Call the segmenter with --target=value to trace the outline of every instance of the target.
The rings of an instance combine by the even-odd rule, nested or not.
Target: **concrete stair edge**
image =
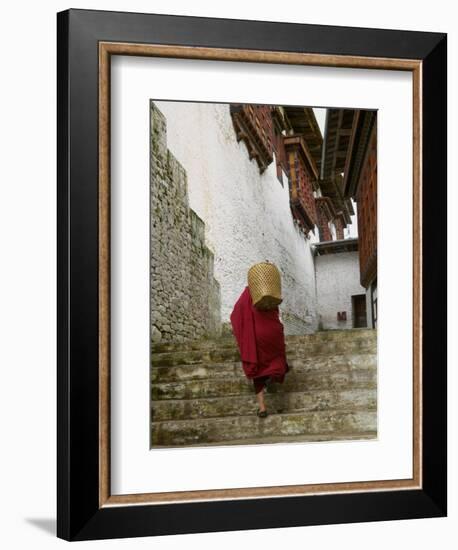
[[[176,421],[167,421],[152,423],[152,439],[157,444],[168,444],[171,440],[183,444],[197,442],[206,442],[269,436],[295,436],[329,433],[354,432],[352,433],[375,431],[377,424],[377,411],[362,411],[358,412],[341,410],[337,412],[324,411],[300,413],[292,413],[272,414],[262,419],[254,415],[215,418],[203,420],[199,419]]]
[[[335,442],[339,443],[347,441],[352,441],[359,440],[364,441],[377,439],[377,431],[375,431],[341,434],[330,433],[296,436],[270,436],[219,441],[215,442],[194,443],[171,445],[154,445],[151,449],[183,448],[190,447],[219,447],[239,445],[279,444],[285,443],[292,444],[330,442]]]
[[[152,353],[150,364],[152,367],[157,366],[174,366],[201,363],[219,363],[227,361],[235,361],[240,360],[240,355],[238,349],[234,348],[203,350],[187,350],[159,353]],[[291,347],[287,347],[286,352],[287,357],[293,358],[299,353],[306,353],[310,356],[332,356],[337,354],[341,355],[345,352],[352,353],[377,353],[377,348],[376,343],[361,340],[356,344],[353,342],[337,342],[334,348],[324,348],[322,343],[312,344],[313,348],[300,347],[298,350]]]
[[[295,335],[285,335],[285,343],[304,343],[315,340],[321,343],[326,341],[351,339],[357,336],[357,340],[365,337],[371,339],[376,339],[377,329],[360,328],[362,329],[354,329],[319,331],[314,333]],[[192,340],[188,340],[180,342],[151,343],[151,351],[154,353],[161,353],[174,352],[186,349],[194,350],[203,349],[213,346],[218,347],[230,347],[237,344],[235,337],[232,335],[228,336],[223,336],[215,338],[203,338]]]
[[[377,409],[377,391],[375,387],[370,389],[366,388],[356,389],[352,388],[335,390],[312,390],[271,394],[267,394],[265,398],[267,409],[274,414],[278,414],[282,412],[310,412],[347,410],[349,401],[352,403],[352,410],[359,411],[372,411]],[[151,415],[154,422],[195,419],[219,418],[229,416],[240,416],[254,414],[257,407],[254,396],[250,394],[222,397],[208,397],[191,399],[163,400],[151,402]]]

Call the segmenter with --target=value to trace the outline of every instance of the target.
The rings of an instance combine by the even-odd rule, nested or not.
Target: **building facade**
[[[342,176],[341,191],[344,198],[353,200],[357,206],[357,220],[359,240],[359,269],[360,283],[366,290],[367,311],[368,327],[376,328],[377,324],[377,116],[375,111],[363,110],[351,110],[347,116],[351,121],[351,138],[348,143],[337,146],[335,154],[340,154],[344,162],[344,168]],[[344,131],[342,121],[345,117],[345,110],[332,111],[335,115],[334,119],[329,119],[329,131],[334,131],[338,134]]]
[[[319,330],[363,328],[367,328],[366,295],[365,288],[360,284],[359,271],[358,238],[343,239],[322,241],[315,246],[315,266],[317,309],[319,317]]]
[[[358,204],[358,234],[365,234],[368,225],[360,225],[360,214],[366,217],[376,179],[372,176],[373,158],[361,177],[369,183],[351,187],[345,171],[344,151],[347,155],[358,136],[352,136],[354,111],[335,116],[334,110],[328,110],[324,140],[312,108],[281,106],[168,102],[151,102],[151,213],[152,333],[155,341],[217,336],[229,331],[229,317],[234,304],[247,282],[247,271],[252,264],[268,259],[278,266],[282,275],[283,302],[280,307],[286,334],[304,334],[323,328],[349,328],[355,325],[351,296],[366,292],[357,279],[357,288],[348,288],[349,272],[356,280],[361,260],[374,253],[364,240],[364,252],[356,252],[359,243],[353,239],[352,250],[337,247],[324,253],[325,243],[341,243],[355,213],[353,205]],[[328,296],[323,302],[325,270],[334,272],[345,288],[335,290],[335,302]],[[174,256],[181,267],[174,281],[170,278]],[[335,120],[340,130],[334,132]]]

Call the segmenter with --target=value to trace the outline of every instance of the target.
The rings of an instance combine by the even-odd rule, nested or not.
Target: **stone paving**
[[[332,441],[377,438],[377,386],[376,331],[367,329],[324,331],[309,335],[285,337],[289,368],[284,384],[271,384],[266,393],[266,402],[269,414],[266,419],[256,417],[256,400],[252,385],[243,374],[235,341],[233,337],[178,343],[164,343],[153,346],[151,368],[151,447],[177,446],[246,444],[288,442]]]

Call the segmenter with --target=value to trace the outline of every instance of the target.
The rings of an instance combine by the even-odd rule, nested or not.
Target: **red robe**
[[[249,289],[247,285],[236,303],[230,317],[234,335],[237,341],[240,353],[243,369],[247,378],[251,379],[259,377],[269,376],[275,382],[283,382],[285,373],[289,370],[286,359],[285,343],[283,325],[279,318],[279,310],[278,306],[273,309],[264,311],[258,310],[253,304]]]

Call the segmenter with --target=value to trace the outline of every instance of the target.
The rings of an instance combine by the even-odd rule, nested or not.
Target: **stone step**
[[[228,376],[238,376],[243,379],[244,375],[240,361],[230,361],[221,363],[199,363],[184,365],[160,366],[155,366],[151,367],[151,382],[177,382],[181,381],[213,378],[224,378]],[[303,372],[332,370],[336,372],[344,370],[345,371],[357,368],[376,368],[377,360],[375,354],[363,353],[358,354],[346,355],[341,354],[328,356],[327,355],[307,357],[297,356],[293,357],[288,354],[288,364],[293,372]]]
[[[334,433],[315,434],[276,436],[269,436],[238,439],[218,441],[217,442],[195,443],[189,444],[186,446],[197,447],[225,446],[238,445],[251,445],[264,444],[287,443],[321,442],[326,441],[341,441],[368,440],[377,439],[377,431],[369,431],[367,432],[354,432],[334,434]],[[177,445],[154,445],[154,448],[175,448]]]
[[[268,388],[270,392],[306,391],[310,390],[327,389],[364,388],[369,389],[376,386],[376,369],[363,367],[362,368],[348,369],[336,372],[331,370],[323,371],[309,371],[297,372],[293,369],[287,373],[284,384],[274,384]],[[238,375],[230,375],[222,378],[186,380],[175,382],[151,383],[151,400],[184,399],[194,399],[198,398],[250,394],[254,394],[253,383],[245,377]]]
[[[175,420],[152,423],[152,446],[159,445],[191,445],[197,443],[214,443],[235,440],[246,440],[267,437],[317,435],[329,434],[334,439],[340,434],[348,433],[363,434],[376,431],[377,415],[375,411],[316,411],[311,412],[276,414],[270,415],[266,418],[258,418],[257,415],[187,420]]]
[[[371,353],[376,354],[376,341],[372,339],[360,338],[351,340],[323,342],[310,342],[291,344],[287,343],[286,349],[288,359],[293,359],[297,357],[338,355],[347,354]],[[205,349],[152,353],[151,360],[151,366],[171,366],[201,363],[211,363],[232,362],[240,360],[240,354],[236,347],[228,348]]]
[[[370,389],[327,390],[281,393],[266,393],[265,400],[269,412],[277,413],[304,412],[332,410],[336,409],[357,411],[370,410],[376,410],[377,400],[376,388]],[[168,420],[181,420],[227,416],[251,415],[255,414],[257,407],[255,396],[252,392],[251,395],[215,397],[185,400],[157,400],[152,402],[151,413],[151,418],[153,422]]]
[[[285,336],[285,340],[287,344],[302,343],[315,341],[318,342],[327,342],[341,340],[351,340],[361,338],[376,340],[376,330],[370,329],[350,329],[348,330],[338,330],[320,331],[310,334]],[[155,353],[171,352],[187,350],[204,350],[226,348],[230,348],[236,345],[236,339],[232,335],[215,339],[201,339],[182,342],[171,342],[154,344],[151,350]]]

